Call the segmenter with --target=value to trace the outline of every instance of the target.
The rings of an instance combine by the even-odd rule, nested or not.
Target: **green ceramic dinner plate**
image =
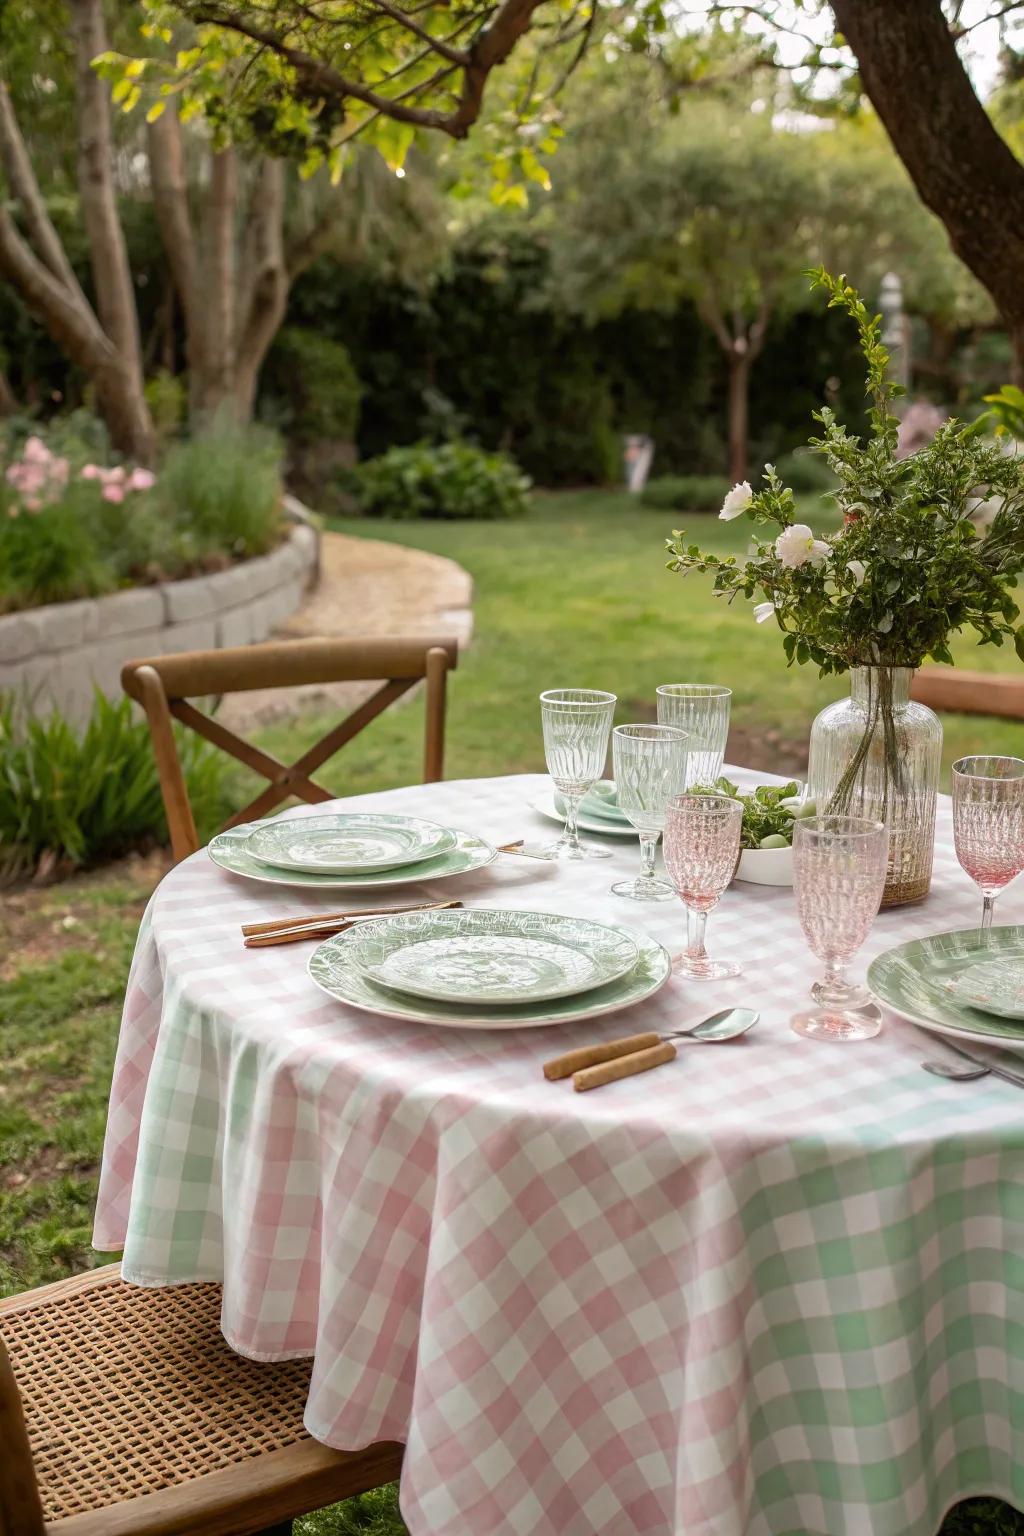
[[[536,911],[476,909],[408,914],[361,923],[346,951],[356,969],[373,983],[426,998],[465,1004],[526,1004],[577,994],[616,980],[634,967],[639,954],[635,940],[620,930],[577,917]]]
[[[257,824],[246,824],[216,835],[208,845],[208,853],[213,862],[230,873],[262,882],[324,891],[370,889],[440,879],[471,871],[491,863],[497,856],[496,848],[470,833],[456,830],[454,846],[446,852],[403,868],[378,870],[362,874],[321,874],[277,868],[258,859],[249,850],[249,839]]]
[[[622,932],[637,945],[637,958],[631,969],[618,979],[583,993],[544,1001],[505,1006],[444,1002],[416,997],[377,985],[353,964],[353,941],[360,937],[360,927],[321,943],[310,958],[308,968],[311,979],[333,998],[376,1015],[447,1027],[506,1030],[564,1023],[594,1017],[631,1007],[659,991],[671,974],[671,959],[663,946],[645,934]]]
[[[1004,926],[983,932],[976,928],[917,939],[895,947],[876,958],[869,967],[867,981],[872,994],[881,1003],[922,1028],[953,1037],[1024,1051],[1024,1021],[1001,1018],[968,1002],[961,993],[962,982],[982,963],[1024,967],[1024,926]]]
[[[639,834],[627,820],[606,815],[589,814],[582,807],[577,818],[578,831],[596,833],[618,837],[636,838]],[[564,826],[564,811],[559,809],[561,797],[550,792],[531,801],[531,808],[546,818]]]
[[[455,847],[455,832],[420,818],[384,813],[337,813],[332,815],[278,818],[257,824],[250,831],[247,849],[262,864],[314,874],[361,874],[404,867],[442,854]]]

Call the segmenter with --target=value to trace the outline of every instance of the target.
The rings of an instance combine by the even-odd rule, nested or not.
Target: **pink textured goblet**
[[[959,759],[953,766],[953,813],[955,849],[960,865],[982,891],[983,908],[980,928],[985,930],[991,927],[995,897],[1024,869],[1024,760],[1005,756],[977,756]]]
[[[741,967],[734,963],[709,959],[705,947],[705,921],[733,877],[738,857],[742,822],[742,804],[725,795],[688,794],[675,797],[667,808],[664,838],[664,859],[669,878],[687,909],[687,944],[685,953],[673,960],[674,973],[696,979],[713,979],[740,975]]]
[[[866,989],[846,980],[844,969],[864,943],[880,906],[885,883],[888,854],[888,831],[883,823],[862,817],[824,816],[795,822],[793,842],[793,882],[799,918],[812,952],[825,962],[825,976],[812,987],[812,997],[820,1006],[817,1010],[799,1012],[791,1021],[794,1031],[810,1038],[843,1041],[873,1038],[881,1029],[881,1015]]]

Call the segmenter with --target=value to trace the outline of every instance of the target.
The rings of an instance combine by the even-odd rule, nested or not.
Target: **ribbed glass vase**
[[[808,776],[809,792],[821,813],[863,816],[886,821],[890,832],[887,879],[881,906],[890,907],[922,900],[929,891],[932,867],[937,789],[941,765],[942,727],[933,711],[909,698],[913,668],[877,665],[851,669],[851,695],[826,707],[812,724]]]

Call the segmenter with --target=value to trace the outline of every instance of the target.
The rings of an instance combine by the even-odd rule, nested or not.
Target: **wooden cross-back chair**
[[[422,680],[426,685],[426,714],[423,782],[434,782],[442,777],[447,673],[457,665],[457,641],[451,638],[297,640],[141,659],[127,663],[121,673],[123,688],[147,713],[175,862],[196,851],[200,845],[172,729],[173,717],[270,781],[267,788],[224,824],[229,827],[262,816],[293,795],[314,804],[335,798],[310,776],[387,707]],[[354,681],[376,681],[383,685],[291,764],[286,764],[241,738],[215,718],[201,712],[189,700],[228,693]]]
[[[145,1289],[123,1283],[119,1265],[113,1265],[0,1301],[0,1536],[284,1536],[293,1518],[397,1479],[401,1470],[402,1446],[383,1442],[352,1453],[333,1450],[311,1439],[302,1424],[312,1365],[309,1359],[262,1365],[232,1352],[220,1332],[221,1286],[208,1283]]]

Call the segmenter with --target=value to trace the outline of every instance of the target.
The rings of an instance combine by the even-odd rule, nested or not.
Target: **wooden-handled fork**
[[[395,907],[341,911],[332,913],[298,916],[242,925],[244,948],[266,947],[313,939],[329,937],[345,931],[362,920],[418,912],[449,910],[464,906],[460,900],[436,903],[420,903]]]

